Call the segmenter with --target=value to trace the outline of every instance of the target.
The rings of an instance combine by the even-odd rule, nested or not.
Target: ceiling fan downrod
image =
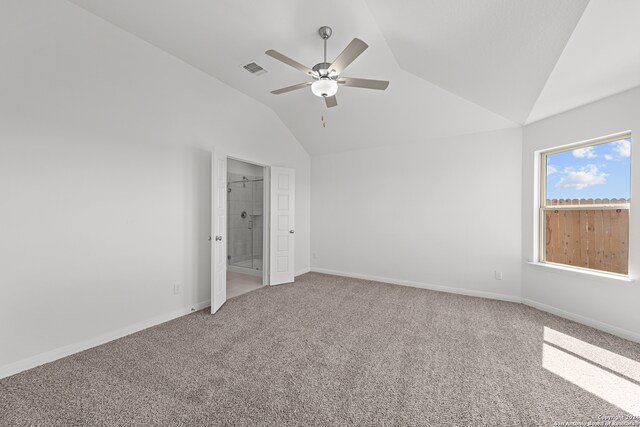
[[[327,26],[323,26],[319,28],[318,32],[323,40],[324,42],[324,63],[328,62],[327,61],[327,39],[331,38],[332,33],[332,29]]]

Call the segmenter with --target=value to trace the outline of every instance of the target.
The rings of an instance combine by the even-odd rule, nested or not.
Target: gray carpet
[[[295,284],[264,288],[229,300],[215,316],[200,311],[0,381],[0,425],[5,426],[187,426],[210,425],[311,426],[351,425],[374,426],[525,426],[550,426],[559,421],[593,421],[602,416],[626,416],[624,411],[541,366],[544,326],[640,362],[640,345],[519,304],[496,301],[312,273],[299,277]]]

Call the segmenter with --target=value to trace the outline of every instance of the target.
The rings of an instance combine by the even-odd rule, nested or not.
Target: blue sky
[[[546,194],[548,199],[615,198],[630,198],[630,164],[631,138],[616,141],[560,153],[547,156],[547,183]]]

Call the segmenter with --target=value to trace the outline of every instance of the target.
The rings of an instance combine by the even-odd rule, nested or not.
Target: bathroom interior
[[[259,288],[263,286],[263,280],[264,212],[264,167],[233,159],[228,159],[227,170],[227,273],[227,298],[231,298]]]

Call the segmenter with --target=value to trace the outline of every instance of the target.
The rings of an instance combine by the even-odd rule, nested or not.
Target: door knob
[[[295,230],[289,230],[290,235],[291,234],[294,234],[295,232]]]
[[[222,241],[222,236],[216,236],[215,239],[217,241]]]

